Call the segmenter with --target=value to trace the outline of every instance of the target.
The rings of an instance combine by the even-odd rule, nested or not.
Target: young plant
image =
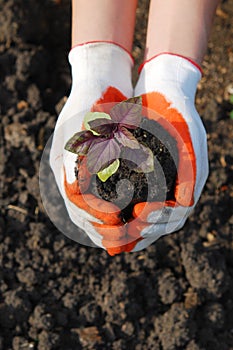
[[[142,171],[146,173],[153,171],[154,167],[154,159],[152,151],[137,141],[131,131],[139,127],[142,119],[142,104],[141,97],[134,97],[117,104],[110,110],[109,114],[98,112],[88,112],[84,118],[84,124],[86,130],[75,133],[71,139],[65,144],[65,149],[80,156],[85,156],[88,170],[91,174],[97,174],[101,181],[105,182],[108,178],[116,172],[119,167],[120,163],[119,159],[122,158],[128,160],[130,164],[137,164],[134,170],[138,171]]]

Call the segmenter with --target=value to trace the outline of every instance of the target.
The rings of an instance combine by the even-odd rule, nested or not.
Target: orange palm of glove
[[[179,155],[178,174],[176,182],[175,191],[174,195],[177,203],[182,206],[192,206],[194,203],[194,190],[196,179],[196,158],[188,126],[182,115],[174,108],[171,107],[171,103],[168,102],[163,95],[157,92],[153,92],[142,95],[143,106],[146,107],[147,116],[149,119],[153,119],[161,125],[176,141]],[[173,206],[176,204],[169,201],[167,206]]]
[[[150,213],[166,206],[173,207],[180,205],[185,206],[191,206],[193,203],[193,198],[196,175],[196,170],[195,155],[187,124],[180,113],[176,109],[171,108],[170,104],[161,93],[153,92],[142,95],[142,102],[146,112],[146,117],[154,120],[170,133],[171,136],[176,140],[179,153],[178,175],[177,177],[174,195],[176,199],[163,202],[144,202],[136,204],[133,209],[132,218],[128,223],[124,224],[120,216],[121,210],[114,204],[98,198],[91,194],[83,193],[80,188],[88,179],[89,174],[84,167],[81,178],[82,184],[76,181],[70,185],[66,180],[65,174],[65,189],[68,199],[80,208],[86,211],[101,221],[102,224],[91,222],[97,231],[103,238],[101,242],[111,256],[123,252],[128,252],[132,251],[136,244],[142,239],[141,232],[144,228],[150,225],[147,221],[147,218]],[[102,104],[112,102],[117,103],[126,99],[126,97],[113,87],[109,87],[101,98],[93,106],[92,111],[102,111]]]
[[[147,118],[152,119],[159,123],[176,141],[179,155],[179,160],[177,172],[177,177],[174,192],[174,200],[167,200],[164,202],[142,202],[135,205],[133,211],[133,217],[137,220],[133,220],[128,226],[128,234],[138,236],[142,230],[144,224],[145,224],[150,213],[166,207],[176,207],[180,206],[187,207],[194,205],[194,193],[196,177],[196,158],[190,134],[187,124],[183,117],[176,109],[171,107],[171,103],[167,101],[161,93],[155,92],[142,94],[142,103],[145,108],[146,116]]]

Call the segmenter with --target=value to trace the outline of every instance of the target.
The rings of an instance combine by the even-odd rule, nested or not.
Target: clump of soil
[[[115,174],[112,175],[106,182],[102,182],[96,175],[93,175],[91,181],[88,191],[100,198],[112,202],[120,207],[122,211],[122,219],[125,221],[130,218],[133,207],[136,203],[147,201],[161,201],[174,198],[174,188],[177,172],[178,154],[176,142],[167,131],[162,128],[161,125],[154,121],[143,117],[141,125],[132,132],[139,142],[145,146],[150,148],[155,156],[154,161],[154,171],[147,174],[134,170],[136,165],[126,159],[120,159],[120,166]],[[78,175],[78,171],[76,171],[76,178]]]

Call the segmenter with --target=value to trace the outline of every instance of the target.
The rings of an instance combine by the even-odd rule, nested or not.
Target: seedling
[[[139,127],[142,119],[142,102],[141,97],[134,97],[114,105],[108,114],[99,112],[88,112],[84,118],[84,125],[86,129],[80,132],[75,133],[71,139],[65,144],[65,149],[78,155],[86,157],[86,163],[88,171],[92,174],[97,174],[101,181],[104,182],[117,171],[120,165],[120,158],[127,159],[131,164],[137,164],[134,169],[139,172],[149,173],[154,170],[154,157],[152,151],[147,147],[140,143],[133,135],[131,131]]]

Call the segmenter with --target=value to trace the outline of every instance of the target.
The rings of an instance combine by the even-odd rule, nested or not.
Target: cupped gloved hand
[[[155,120],[163,126],[176,141],[178,150],[179,158],[177,170],[177,176],[174,194],[174,200],[169,200],[162,203],[158,202],[147,202],[136,204],[134,208],[133,215],[135,219],[128,225],[128,234],[136,238],[143,237],[136,245],[132,251],[142,250],[163,235],[174,232],[182,228],[185,222],[197,203],[202,191],[208,175],[208,160],[206,134],[203,124],[195,107],[195,96],[197,84],[201,77],[201,73],[199,67],[188,59],[177,55],[169,54],[161,54],[145,63],[143,67],[137,84],[135,90],[135,96],[142,95],[143,104],[146,109],[147,118]]]
[[[121,217],[121,210],[114,204],[98,198],[91,194],[85,193],[85,183],[89,175],[83,162],[79,169],[79,177],[78,182],[75,176],[74,167],[77,156],[63,149],[66,143],[77,131],[82,130],[83,118],[87,111],[93,110],[93,106],[97,106],[109,102],[120,102],[132,96],[131,73],[132,62],[130,56],[123,50],[115,45],[99,43],[81,46],[72,50],[69,57],[72,68],[72,74],[73,82],[70,96],[58,119],[54,135],[50,158],[50,162],[59,188],[65,202],[71,220],[79,227],[83,229],[96,245],[105,249],[112,255],[125,251],[137,251],[145,248],[161,236],[175,231],[182,227],[197,202],[207,178],[208,168],[206,137],[204,128],[194,104],[194,100],[197,84],[201,76],[200,70],[185,58],[167,54],[160,55],[144,65],[135,90],[135,96],[142,95],[144,110],[146,116],[157,121],[176,140],[179,153],[179,159],[174,199],[163,202],[149,202],[139,203],[134,206],[132,219],[127,223],[123,223]]]
[[[77,46],[72,49],[69,55],[69,60],[72,70],[72,87],[70,95],[58,118],[54,133],[50,156],[50,164],[52,169],[60,192],[63,197],[68,213],[72,221],[79,227],[84,230],[94,243],[98,246],[111,251],[112,246],[117,248],[113,252],[120,252],[126,249],[127,240],[125,236],[126,229],[121,220],[120,215],[120,209],[115,205],[111,203],[100,199],[91,194],[84,194],[81,187],[85,185],[85,169],[83,169],[82,186],[79,186],[75,176],[75,163],[77,159],[77,155],[71,153],[64,149],[66,143],[75,133],[82,130],[84,115],[91,110],[95,104],[99,105],[111,102],[119,102],[133,96],[133,90],[131,80],[131,72],[133,61],[129,54],[122,48],[112,43],[104,42],[95,42]]]

